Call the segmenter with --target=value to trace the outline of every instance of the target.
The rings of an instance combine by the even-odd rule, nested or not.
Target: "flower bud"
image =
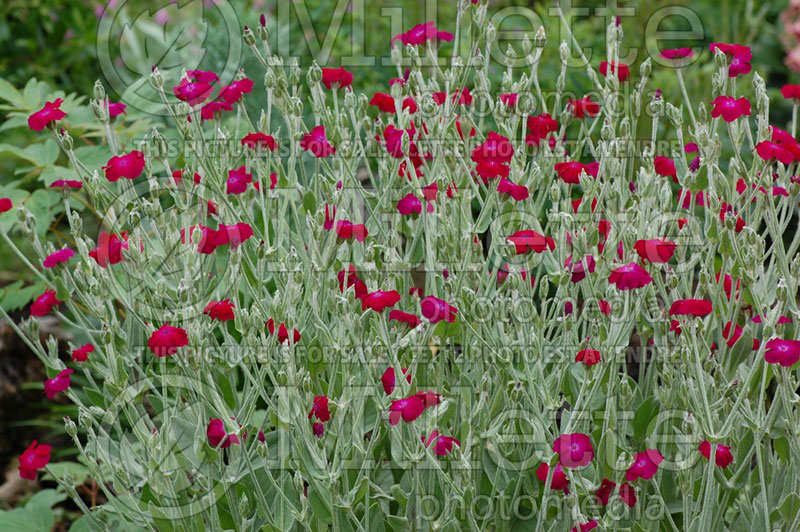
[[[562,64],[567,62],[569,55],[569,48],[568,43],[563,39],[559,46],[559,53]]]
[[[266,22],[266,16],[262,13],[259,20],[259,24],[256,30],[258,34],[259,39],[263,42],[268,41],[270,33],[269,29]]]
[[[651,58],[648,57],[645,61],[642,62],[639,68],[640,77],[644,78],[649,76],[651,72],[652,68],[652,63]]]
[[[534,45],[538,48],[544,48],[546,44],[547,40],[546,32],[543,26],[539,26],[539,27],[534,38]]]
[[[494,41],[496,37],[496,29],[490,20],[486,26],[486,41],[488,45],[491,45]]]
[[[153,66],[150,77],[150,82],[153,87],[158,90],[162,89],[163,85],[163,79],[162,75],[157,67]]]
[[[255,44],[255,36],[248,26],[244,26],[243,37],[244,42],[249,46],[254,46]]]

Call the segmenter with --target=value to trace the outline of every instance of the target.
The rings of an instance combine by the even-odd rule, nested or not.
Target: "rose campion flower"
[[[376,312],[382,312],[385,308],[392,307],[400,301],[401,297],[399,293],[395,290],[387,291],[379,291],[381,290],[369,293],[362,297],[362,311],[369,308]]]
[[[765,360],[768,363],[779,364],[784,367],[790,367],[797,363],[800,358],[800,340],[787,340],[775,338],[768,341],[766,345]]]
[[[201,109],[201,120],[212,120],[221,118],[223,112],[229,111],[233,111],[233,108],[231,104],[223,100],[215,100],[204,105]],[[191,121],[191,117],[187,118]]]
[[[218,100],[222,100],[230,105],[239,101],[245,93],[251,93],[254,85],[253,81],[247,78],[242,79],[234,82],[227,86],[222,88],[219,93]]]
[[[610,497],[617,485],[616,483],[612,481],[605,477],[602,481],[600,486],[595,493],[596,499],[598,504],[602,506],[606,506],[609,502]]]
[[[736,99],[730,96],[722,95],[714,99],[711,103],[713,106],[711,113],[712,118],[717,118],[721,116],[723,120],[730,123],[743,116],[751,116],[751,106],[750,102],[747,98],[743,97]]]
[[[420,392],[403,399],[392,401],[390,406],[389,417],[389,421],[392,426],[397,425],[401,419],[406,422],[411,422],[417,419],[423,412],[427,408],[437,405],[440,401],[440,394],[429,391],[425,392]]]
[[[601,313],[605,315],[609,315],[612,311],[610,303],[604,300],[598,300],[598,307]]]
[[[208,442],[211,447],[228,448],[232,444],[240,444],[240,440],[236,434],[226,432],[222,419],[218,418],[209,418],[209,422],[207,426],[207,434]]]
[[[85,362],[88,358],[89,354],[95,351],[95,347],[91,344],[86,344],[72,351],[72,356],[71,360],[74,362]]]
[[[526,126],[529,132],[525,139],[526,145],[532,145],[539,146],[541,140],[547,137],[548,134],[558,131],[558,124],[557,120],[553,119],[549,113],[542,113],[542,114],[528,117],[526,122]]]
[[[564,467],[574,468],[587,466],[593,460],[594,456],[594,449],[588,435],[580,433],[574,433],[572,434],[564,434],[555,440],[552,447],[553,452],[559,454],[559,463]]]
[[[630,76],[630,70],[628,65],[621,63],[602,61],[599,66],[599,71],[602,76],[607,77],[609,70],[613,75],[618,69],[617,76],[619,81],[622,82],[626,81]]]
[[[63,302],[57,299],[55,290],[50,289],[46,289],[42,294],[35,299],[30,308],[30,315],[40,317],[49,314],[55,306],[56,306]]]
[[[282,344],[286,343],[289,339],[289,333],[285,323],[279,323],[277,338],[279,343]],[[275,323],[272,317],[265,324],[270,335],[275,335]],[[301,340],[301,335],[295,327],[292,334],[292,343],[296,344]]]
[[[421,438],[426,448],[430,447],[432,442],[434,445],[434,453],[439,456],[446,456],[451,452],[454,444],[460,447],[460,442],[456,439],[448,436],[440,435],[438,431],[434,429],[429,435],[427,439],[423,435]]]
[[[79,190],[83,187],[83,183],[81,181],[73,180],[65,180],[59,179],[50,184],[50,188],[59,189],[68,189]]]
[[[48,399],[54,399],[56,395],[68,389],[71,384],[71,380],[70,376],[75,370],[68,368],[59,372],[54,378],[46,380],[44,383],[44,392]]]
[[[254,150],[259,149],[268,149],[273,152],[277,146],[275,139],[271,136],[260,132],[255,132],[247,135],[241,139],[241,145]]]
[[[631,263],[615,269],[611,271],[609,278],[609,283],[616,285],[617,289],[622,290],[629,290],[644,287],[652,282],[652,278],[646,270],[637,264]]]
[[[720,208],[720,214],[719,216],[720,222],[724,223],[726,218],[730,215],[730,216],[735,217],[735,223],[734,230],[736,233],[740,233],[746,225],[743,219],[739,217],[737,212],[733,211],[733,206],[725,202],[722,202]]]
[[[733,462],[733,457],[731,453],[731,447],[720,444],[715,444],[715,464],[722,468],[726,468],[729,464]],[[699,445],[698,449],[700,454],[707,460],[710,460],[712,444],[707,440],[703,440]]]
[[[520,255],[532,251],[536,253],[541,253],[548,249],[551,251],[555,249],[555,243],[553,239],[540,234],[533,230],[520,230],[505,238],[515,246],[515,254]]]
[[[418,24],[411,29],[395,36],[391,40],[391,45],[394,46],[396,40],[400,40],[403,46],[410,45],[417,46],[422,45],[430,41],[435,41],[440,40],[449,42],[453,40],[454,36],[451,32],[440,31],[435,27],[434,22],[430,21],[423,24]]]
[[[456,89],[451,97],[451,102],[453,106],[458,105],[471,105],[473,101],[473,98],[468,87],[461,89]],[[440,106],[446,102],[447,97],[447,93],[443,92],[433,92],[431,96],[436,104]]]
[[[646,480],[652,478],[656,473],[658,469],[658,465],[663,461],[663,457],[660,451],[653,449],[648,449],[644,452],[640,452],[635,454],[633,463],[626,472],[626,479],[629,483],[640,478]]]
[[[135,149],[129,153],[121,156],[113,156],[106,165],[101,168],[105,171],[105,176],[108,181],[113,182],[117,181],[121,176],[131,180],[140,176],[144,169],[145,165],[144,156],[142,152]]]
[[[767,140],[760,142],[755,146],[756,151],[760,158],[768,161],[774,159],[785,165],[791,164],[795,159],[794,155],[788,150],[776,143]]]
[[[673,160],[667,157],[661,156],[656,156],[654,159],[654,168],[657,175],[664,177],[670,177],[674,183],[678,184],[676,167]]]
[[[501,94],[500,99],[501,103],[509,107],[513,107],[516,106],[518,99],[518,94],[514,93],[509,93],[505,94]]]
[[[750,73],[752,67],[750,63],[752,56],[751,48],[736,44],[710,43],[709,50],[713,53],[718,50],[725,54],[729,60],[728,75],[731,78]]]
[[[108,106],[109,116],[113,118],[122,114],[126,114],[126,104],[122,103],[114,102],[109,102]]]
[[[246,171],[246,167],[243,165],[238,168],[228,171],[228,178],[226,184],[226,194],[240,194],[246,191],[247,187],[252,181],[252,175]]]
[[[591,520],[586,523],[573,527],[570,532],[588,532],[595,529],[598,525],[598,522],[595,520]]]
[[[312,425],[312,430],[313,434],[319,438],[322,438],[324,435],[324,424],[321,422],[314,422]]]
[[[736,343],[741,337],[743,333],[743,328],[737,324],[735,325],[730,321],[726,323],[723,329],[722,335],[726,342],[729,348],[733,348]],[[757,349],[759,344],[758,345],[758,340],[754,339],[754,345],[753,349]],[[730,330],[733,328],[733,331]]]
[[[64,248],[49,255],[43,262],[43,267],[49,269],[54,267],[60,264],[64,264],[70,260],[75,254],[73,250],[69,248]]]
[[[13,203],[11,199],[7,198],[0,198],[0,214],[7,212],[13,207]]]
[[[128,250],[127,236],[127,232],[124,232],[120,235],[110,234],[103,231],[99,236],[96,247],[88,253],[90,257],[94,259],[98,266],[105,268],[110,264],[117,264],[123,260],[122,249]]]
[[[210,97],[214,87],[210,83],[203,81],[191,82],[183,77],[178,85],[173,87],[173,93],[178,99],[187,103],[191,106],[195,106],[200,103],[202,103]]]
[[[324,423],[330,419],[329,400],[326,395],[314,396],[312,407],[308,415],[308,419],[312,419],[312,417],[316,417],[320,421]]]
[[[324,126],[320,125],[311,129],[309,133],[305,134],[300,142],[300,146],[303,150],[310,151],[316,158],[324,158],[335,154],[336,148],[331,145],[327,139]]]
[[[780,89],[782,96],[786,99],[796,100],[792,103],[797,103],[798,100],[800,100],[800,85],[794,84],[785,84]]]
[[[587,271],[590,273],[594,273],[596,264],[593,255],[588,255],[583,259],[574,264],[572,261],[572,256],[570,255],[565,261],[565,267],[571,274],[571,282],[576,283],[581,281],[586,277]]]
[[[322,82],[325,87],[330,90],[334,88],[341,89],[350,87],[353,81],[353,74],[342,67],[340,68],[322,68]]]
[[[34,131],[41,131],[51,123],[66,118],[67,114],[59,108],[64,101],[62,98],[58,98],[51,102],[46,102],[43,108],[30,115],[27,120],[29,128]]]
[[[568,487],[569,481],[566,476],[560,463],[554,467],[554,469],[551,480],[550,487],[551,490],[563,490],[566,494],[568,491]],[[536,470],[536,475],[541,483],[545,483],[549,472],[549,465],[546,463],[541,463]]]
[[[32,481],[36,480],[38,470],[44,468],[50,461],[50,454],[52,450],[51,446],[43,444],[39,444],[37,440],[33,440],[31,444],[22,454],[19,458],[19,476],[24,479]]]
[[[583,172],[592,177],[597,178],[599,169],[599,162],[594,162],[585,164],[575,161],[569,161],[565,162],[555,163],[554,168],[561,180],[568,184],[580,184],[579,178],[582,172]]]
[[[398,201],[396,209],[401,215],[408,216],[414,214],[420,215],[422,211],[421,200],[412,193],[409,193]]]
[[[600,108],[598,103],[592,101],[591,95],[587,95],[579,100],[569,99],[568,102],[570,107],[575,118],[580,119],[584,118],[584,116],[595,117],[599,112]]]
[[[689,58],[694,55],[692,48],[686,47],[671,49],[666,49],[661,51],[660,56],[663,58],[675,61],[680,59]]]
[[[402,311],[398,310],[392,310],[389,314],[389,321],[395,320],[400,323],[405,323],[413,329],[422,323],[420,319],[416,315]]]
[[[529,197],[529,192],[527,187],[522,185],[518,185],[503,177],[498,181],[497,192],[511,197],[516,201],[523,201]]]
[[[395,371],[394,367],[388,366],[381,378],[382,386],[386,395],[390,395],[394,390],[396,386]],[[406,379],[409,384],[411,383],[411,376],[408,372],[408,368],[403,368],[402,372]]]
[[[678,315],[690,315],[698,317],[703,317],[711,313],[713,309],[711,301],[702,299],[680,299],[673,302],[669,310],[669,315],[673,316]]]
[[[171,326],[165,323],[162,327],[152,333],[148,341],[148,346],[155,356],[160,358],[173,355],[177,352],[178,348],[188,345],[188,335],[184,329],[177,327]]]
[[[590,367],[600,362],[601,360],[601,356],[599,350],[587,349],[583,349],[578,352],[575,358],[575,362],[583,362],[585,365]]]
[[[354,287],[356,298],[360,298],[367,294],[367,289],[366,285],[356,274],[355,266],[351,265],[348,270],[342,270],[338,272],[337,276],[339,283],[340,290],[343,294],[347,288]]]
[[[219,78],[217,74],[211,71],[195,70],[187,70],[186,74],[189,80],[191,80],[213,84],[219,81]]]
[[[204,309],[203,313],[208,316],[213,320],[226,321],[234,319],[234,310],[235,306],[229,299],[218,301],[211,301]]]
[[[634,244],[634,248],[644,264],[648,262],[655,263],[667,263],[673,255],[677,246],[675,242],[669,241],[665,239],[651,239],[649,240],[637,240]]]
[[[423,298],[420,303],[422,315],[428,319],[433,324],[443,320],[454,324],[458,310],[446,302],[433,296],[428,296]]]
[[[246,223],[241,222],[233,225],[226,225],[220,224],[217,230],[213,231],[209,234],[209,245],[215,248],[225,245],[230,245],[233,250],[241,244],[253,236],[253,231],[250,225]]]
[[[619,492],[620,499],[627,505],[632,508],[634,507],[637,501],[637,498],[635,494],[635,490],[632,485],[626,482],[620,485]]]

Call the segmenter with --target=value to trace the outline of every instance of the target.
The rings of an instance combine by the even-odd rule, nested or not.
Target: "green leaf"
[[[68,531],[69,532],[91,532],[88,520],[85,516],[82,516],[77,519],[73,521]]]
[[[59,149],[57,144],[52,138],[48,138],[44,143],[34,144],[25,149],[30,156],[30,160],[38,167],[47,167],[53,164],[59,156]]]
[[[636,410],[632,424],[634,431],[634,438],[639,440],[644,438],[647,434],[650,422],[657,413],[658,409],[658,400],[654,397],[648,397]]]
[[[367,528],[371,532],[386,532],[385,523],[385,518],[380,506],[376,501],[369,507]]]
[[[316,212],[316,199],[314,195],[311,191],[307,191],[303,198],[303,205],[305,209],[308,213],[312,214]]]
[[[15,311],[25,306],[46,289],[46,285],[41,281],[27,287],[21,288],[22,281],[18,281],[6,287],[2,294],[2,299],[0,299],[0,306],[7,312]]]
[[[26,509],[30,509],[37,511],[48,510],[60,502],[67,498],[66,494],[53,489],[47,489],[36,492],[25,505]]]
[[[41,97],[41,88],[39,83],[35,78],[31,78],[26,85],[23,91],[24,104],[30,109],[37,109],[40,107]]]
[[[319,489],[308,489],[308,500],[314,516],[327,525],[333,525],[333,519],[329,502],[324,499]]]
[[[25,104],[21,93],[16,88],[3,78],[0,78],[0,99],[7,101],[17,107],[24,108]]]

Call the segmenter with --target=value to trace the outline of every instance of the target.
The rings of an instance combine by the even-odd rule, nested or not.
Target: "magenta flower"
[[[50,313],[54,307],[63,302],[57,299],[55,290],[50,289],[46,289],[42,294],[35,299],[30,308],[30,315],[40,317]]]
[[[599,169],[599,163],[595,162],[587,164],[583,164],[575,161],[569,161],[567,162],[560,162],[555,164],[554,168],[561,180],[568,184],[579,184],[580,182],[579,178],[582,172],[583,172],[592,177],[597,178]]]
[[[460,442],[456,439],[451,437],[440,435],[438,431],[434,429],[430,434],[427,439],[423,435],[421,438],[426,447],[430,447],[431,443],[434,443],[434,453],[440,456],[446,456],[451,452],[454,444],[460,447]]]
[[[412,328],[416,327],[422,323],[420,319],[416,315],[402,311],[398,310],[392,310],[389,314],[389,321],[394,320],[400,323],[405,323]]]
[[[509,93],[505,94],[500,94],[500,101],[505,105],[511,107],[516,106],[518,99],[518,94],[514,93]]]
[[[389,421],[392,426],[397,425],[401,419],[406,422],[411,422],[417,419],[427,407],[434,406],[440,402],[440,395],[429,391],[427,392],[418,392],[412,396],[391,402],[389,414]]]
[[[600,108],[598,103],[592,101],[591,95],[586,95],[585,97],[577,100],[571,99],[568,100],[569,105],[575,118],[581,119],[585,116],[594,117],[599,113]]]
[[[313,434],[319,438],[322,438],[324,435],[324,424],[321,422],[314,422],[312,425],[312,430]]]
[[[608,504],[610,497],[617,485],[616,483],[612,481],[607,478],[604,478],[601,483],[600,487],[598,489],[595,493],[597,501],[599,505],[604,506]]]
[[[39,444],[35,439],[31,444],[22,454],[19,458],[19,474],[21,478],[32,481],[36,480],[38,470],[44,468],[50,461],[51,446],[43,444]]]
[[[709,50],[713,53],[717,49],[724,53],[729,58],[728,76],[731,78],[750,73],[752,67],[750,63],[752,56],[751,48],[736,44],[710,43]]]
[[[588,532],[594,529],[598,526],[598,522],[595,520],[591,520],[586,523],[577,525],[571,529],[571,532]]]
[[[422,211],[421,200],[412,193],[409,193],[398,201],[396,209],[399,213],[405,216],[415,214],[419,215]]]
[[[59,179],[50,184],[50,188],[55,188],[62,189],[70,188],[75,190],[79,190],[83,187],[83,183],[81,181],[73,180],[65,180]]]
[[[279,324],[277,335],[278,343],[283,344],[289,340],[289,332],[284,322]],[[270,335],[275,335],[275,323],[273,318],[270,318],[265,325],[267,328]],[[297,329],[293,329],[292,343],[296,344],[301,340],[301,335]]]
[[[0,198],[0,214],[4,213],[10,210],[13,206],[13,202],[8,198]]]
[[[122,156],[113,156],[106,165],[102,167],[105,172],[105,176],[108,181],[113,182],[117,181],[120,177],[124,177],[128,179],[134,179],[140,175],[144,169],[145,165],[144,156],[141,151],[134,150],[127,154]]]
[[[429,41],[443,40],[448,42],[453,40],[454,36],[452,33],[437,30],[432,21],[417,25],[411,29],[392,38],[391,41],[393,47],[395,40],[400,40],[404,46],[409,45],[419,46]]]
[[[388,366],[381,378],[381,382],[386,395],[390,395],[394,390],[396,386],[395,371],[394,367]],[[407,373],[409,368],[403,368],[402,372],[406,379],[409,384],[411,383],[411,376]]]
[[[581,349],[577,354],[575,358],[575,362],[583,362],[585,365],[590,367],[600,362],[601,358],[600,352],[598,350],[590,349]]]
[[[644,264],[648,261],[652,263],[668,263],[675,251],[677,243],[663,239],[651,239],[649,240],[637,240],[634,244],[634,248]]]
[[[330,418],[329,401],[326,395],[319,396],[315,396],[313,400],[313,405],[308,415],[308,419],[312,419],[312,417],[316,417],[320,422],[327,422]]]
[[[226,186],[226,194],[240,194],[246,191],[247,187],[252,181],[252,175],[246,171],[246,167],[243,165],[236,169],[229,170]]]
[[[172,356],[177,352],[178,348],[188,345],[188,335],[184,329],[164,324],[162,327],[152,333],[147,345],[153,353],[158,357]]]
[[[126,104],[122,103],[109,102],[108,108],[110,117],[115,117],[121,114],[126,114]]]
[[[435,324],[443,320],[452,323],[455,321],[458,310],[446,302],[433,296],[428,296],[423,298],[420,303],[422,315],[427,318],[430,322]]]
[[[275,139],[272,136],[259,132],[247,134],[241,141],[241,145],[254,150],[259,149],[268,149],[273,152],[277,147]]]
[[[751,105],[748,99],[744,97],[736,99],[730,96],[723,95],[716,98],[710,103],[714,106],[711,112],[712,118],[722,117],[724,121],[731,122],[743,116],[751,116]]]
[[[211,231],[208,238],[208,245],[214,248],[225,245],[229,245],[234,249],[253,236],[253,231],[250,225],[246,223],[241,222],[233,225],[227,225],[219,224],[217,231]]]
[[[715,444],[715,464],[722,468],[726,468],[733,460],[731,452],[731,447],[720,444]],[[706,460],[710,460],[711,450],[711,444],[708,440],[704,440],[699,445],[698,449],[700,453]]]
[[[540,234],[533,230],[520,230],[505,238],[515,246],[515,253],[518,255],[532,251],[536,253],[541,253],[548,249],[552,251],[555,249],[555,244],[553,239]]]
[[[104,268],[111,264],[117,264],[123,260],[122,249],[128,249],[127,236],[127,232],[124,232],[119,235],[106,233],[104,230],[98,238],[97,247],[87,253],[91,256],[99,266]]]
[[[366,294],[362,298],[362,311],[369,308],[377,312],[382,312],[385,308],[394,306],[401,298],[400,294],[395,290],[387,291],[379,291],[381,290]]]
[[[611,271],[609,278],[609,283],[615,284],[618,290],[628,290],[643,287],[652,282],[652,278],[646,270],[637,264],[631,263],[615,269]]]
[[[64,248],[49,255],[43,262],[43,267],[49,269],[61,264],[68,262],[75,254],[73,250],[69,248]]]
[[[678,183],[676,166],[673,160],[667,157],[661,156],[656,156],[654,159],[654,168],[657,175],[664,177],[670,177],[676,184]]]
[[[757,154],[763,159],[768,161],[774,159],[786,165],[790,164],[795,160],[795,156],[790,151],[779,144],[767,140],[760,142],[755,146]]]
[[[609,71],[613,74],[618,69],[617,77],[620,82],[626,81],[630,76],[630,70],[628,65],[621,63],[602,61],[599,66],[599,71],[602,76],[606,77]]]
[[[212,84],[218,82],[219,78],[217,74],[211,71],[195,70],[187,70],[186,74],[190,81],[191,80]]]
[[[785,84],[780,89],[782,96],[786,99],[800,100],[800,85],[794,84]]]
[[[234,311],[235,305],[229,301],[231,299],[226,299],[219,301],[211,301],[205,308],[203,313],[209,316],[212,320],[227,321],[234,319]]]
[[[566,476],[560,463],[555,466],[552,476],[550,486],[549,486],[551,490],[562,490],[568,493],[568,487],[569,481]],[[540,482],[545,483],[549,472],[549,465],[546,463],[541,463],[536,470],[536,475]]]
[[[573,264],[571,254],[565,261],[565,268],[571,272],[571,282],[576,283],[581,281],[586,277],[587,271],[590,273],[594,273],[596,264],[593,255],[587,255],[584,259]]]
[[[525,140],[527,145],[532,145],[539,146],[541,140],[547,137],[547,134],[558,131],[558,122],[547,113],[543,113],[538,115],[527,117],[526,126],[529,132]]]
[[[678,315],[690,315],[698,317],[704,317],[712,312],[712,305],[711,301],[702,299],[680,299],[673,302],[669,310],[669,315],[673,316]]]
[[[339,283],[340,290],[343,294],[347,288],[354,287],[356,298],[360,298],[367,294],[367,288],[365,283],[358,277],[354,266],[350,265],[348,270],[342,270],[338,272],[337,276]]]
[[[518,185],[503,177],[498,182],[497,191],[498,193],[507,195],[517,201],[523,201],[529,197],[529,192],[527,187],[522,185]]]
[[[247,78],[242,79],[234,82],[227,86],[222,88],[219,93],[218,100],[223,100],[230,105],[240,100],[244,93],[251,93],[253,86],[253,81]]]
[[[325,86],[329,90],[336,86],[336,88],[341,89],[349,87],[352,83],[353,79],[353,74],[342,67],[337,69],[333,68],[322,68],[322,82]]]
[[[658,469],[658,465],[663,461],[663,457],[660,451],[653,449],[649,449],[644,452],[640,452],[635,454],[633,463],[626,472],[626,481],[631,482],[640,478],[647,480],[653,477],[656,473]]]
[[[59,393],[68,389],[71,384],[71,380],[70,376],[75,370],[68,368],[59,372],[54,378],[46,380],[44,383],[44,392],[48,399],[52,399]]]
[[[233,109],[230,103],[223,100],[217,100],[205,104],[201,109],[201,120],[208,120],[219,119],[224,111],[232,111]]]
[[[768,341],[766,345],[765,360],[769,363],[776,363],[788,368],[800,360],[800,340],[787,340],[775,338]]]
[[[95,347],[91,344],[86,344],[72,351],[72,356],[71,360],[74,362],[85,362],[88,358],[89,354],[95,351]]]
[[[178,86],[173,87],[173,93],[179,100],[187,102],[190,106],[194,106],[207,100],[213,91],[213,87],[210,83],[202,81],[192,82],[184,78],[180,82]]]
[[[694,53],[692,49],[688,47],[681,47],[683,48],[670,49],[666,49],[661,51],[661,57],[671,60],[675,61],[680,59],[692,57]]]
[[[635,494],[635,490],[632,485],[626,482],[620,485],[619,492],[620,499],[627,505],[632,508],[636,505],[637,499]]]
[[[300,142],[300,146],[303,150],[310,151],[316,158],[324,158],[335,154],[336,148],[331,145],[327,139],[324,126],[320,125],[313,128],[309,133],[305,134]]]
[[[239,438],[236,434],[228,433],[226,431],[222,419],[218,418],[209,418],[209,422],[207,426],[207,436],[209,445],[212,447],[228,448],[232,444],[240,444]]]
[[[552,448],[555,453],[559,454],[559,462],[564,467],[574,468],[586,466],[594,459],[594,449],[588,435],[580,433],[574,433],[572,434],[564,434],[557,438],[553,444]]]
[[[46,102],[43,108],[30,115],[28,119],[28,124],[30,129],[36,131],[41,131],[49,124],[67,117],[66,113],[61,110],[60,107],[64,99],[58,98],[52,102]]]

